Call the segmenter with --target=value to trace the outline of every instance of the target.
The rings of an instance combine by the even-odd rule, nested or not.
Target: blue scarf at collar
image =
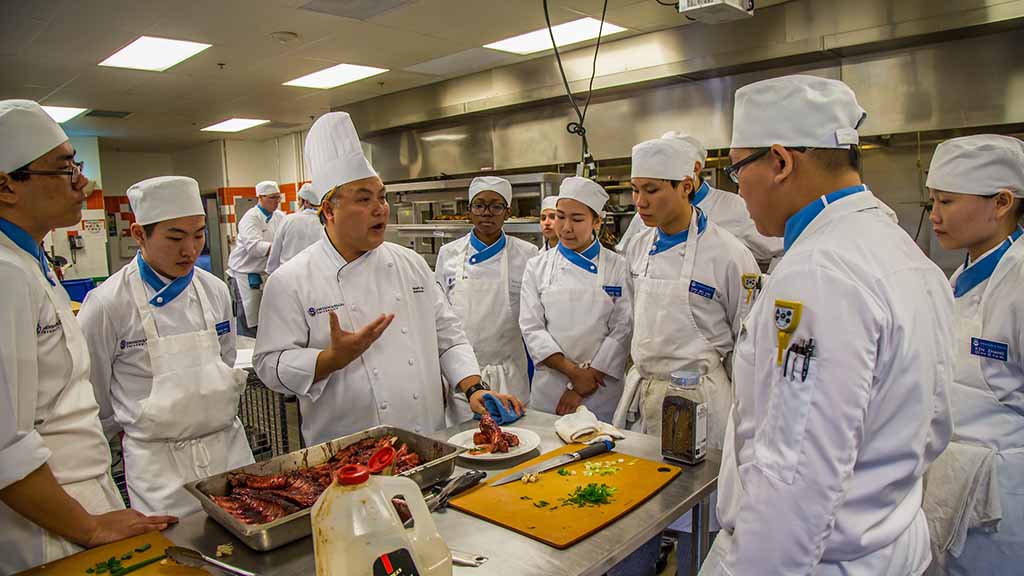
[[[489,246],[485,244],[475,236],[475,232],[471,232],[469,240],[472,248],[477,252],[469,258],[469,264],[480,264],[499,254],[505,248],[507,241],[506,235],[503,231],[496,242]]]
[[[273,213],[266,210],[259,204],[255,205],[265,217],[265,222],[269,222],[272,219]]]
[[[653,247],[649,253],[652,256],[668,250],[678,245],[687,241],[689,228],[679,233],[671,235],[666,234],[658,227],[655,232],[657,236]],[[698,236],[702,234],[705,230],[707,225],[707,219],[702,210],[695,207],[693,208],[698,211],[697,221],[698,227]]]
[[[841,189],[828,194],[809,204],[790,217],[786,222],[784,236],[784,249],[788,250],[810,223],[824,210],[826,206],[848,196],[866,191],[867,187],[862,184]]]
[[[600,252],[601,246],[599,242],[595,239],[589,247],[581,253],[569,249],[560,243],[557,246],[559,253],[573,264],[581,269],[594,274],[598,273],[598,268],[596,260]]]
[[[136,259],[141,277],[146,284],[157,292],[149,301],[150,304],[157,307],[162,307],[173,300],[188,288],[194,276],[194,267],[184,276],[175,279],[169,283],[164,282],[160,277],[146,262],[139,251],[137,255]]]
[[[990,253],[969,265],[965,262],[965,269],[957,278],[954,289],[954,297],[959,298],[968,293],[975,287],[989,278],[995,270],[1000,260],[1015,242],[1019,240],[1024,233],[1024,229],[1018,227],[1009,237]]]
[[[7,220],[0,218],[0,231],[8,237],[20,248],[32,256],[37,261],[44,276],[51,286],[55,286],[55,282],[50,278],[48,262],[40,245],[23,229]]]

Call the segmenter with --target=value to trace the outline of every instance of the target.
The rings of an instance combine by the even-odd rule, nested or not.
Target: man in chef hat
[[[540,216],[540,230],[543,237],[543,241],[542,250],[545,251],[554,248],[558,243],[558,233],[556,228],[557,216],[557,204],[558,196],[546,196],[542,201]]]
[[[228,263],[228,274],[233,280],[237,307],[239,335],[254,337],[259,323],[259,315],[264,285],[266,281],[268,260],[273,241],[285,218],[285,214],[278,209],[283,198],[277,183],[273,181],[263,181],[256,184],[257,205],[246,212],[239,221],[237,226],[238,234],[234,248],[230,252]]]
[[[481,380],[473,351],[423,258],[411,250],[383,241],[389,212],[384,185],[363,154],[354,125],[346,112],[331,112],[316,120],[307,137],[305,152],[326,233],[320,241],[279,268],[269,280],[266,289],[267,301],[254,355],[256,370],[270,388],[298,397],[303,418],[302,435],[309,446],[385,423],[424,433],[445,427],[441,377],[467,397],[475,413],[484,413],[484,397],[490,393],[510,411],[522,412],[519,398],[490,392]]]
[[[267,262],[267,273],[271,274],[279,267],[303,250],[317,242],[323,234],[323,226],[318,215],[319,198],[313,190],[311,183],[304,183],[297,194],[300,204],[300,211],[287,216],[274,238]]]
[[[192,177],[165,176],[143,180],[126,191],[135,217],[131,232],[141,249],[134,259],[89,293],[78,316],[90,346],[91,379],[108,437],[123,429],[125,473],[131,506],[143,512],[184,516],[200,510],[199,502],[184,490],[184,484],[254,462],[237,410],[246,379],[245,371],[233,369],[236,352],[229,292],[223,281],[194,265],[205,244],[206,218],[198,184]]]
[[[40,244],[47,233],[56,228],[76,225],[80,220],[87,182],[68,137],[37,103],[24,100],[0,100],[0,318],[4,319],[0,339],[0,564],[0,573],[11,574],[82,550],[165,527],[176,519],[163,516],[147,517],[134,510],[126,510],[109,475],[110,453],[98,416],[99,411],[89,380],[89,362],[85,339],[71,311],[69,298],[50,270]]]
[[[921,575],[930,563],[928,527],[922,509],[923,473],[948,444],[951,432],[947,387],[953,378],[953,302],[947,280],[860,180],[857,129],[866,116],[850,87],[840,81],[797,74],[758,82],[737,90],[728,174],[737,182],[759,232],[784,239],[786,252],[744,323],[735,350],[733,373],[736,398],[726,433],[719,484],[718,513],[722,528],[701,574],[834,574]]]

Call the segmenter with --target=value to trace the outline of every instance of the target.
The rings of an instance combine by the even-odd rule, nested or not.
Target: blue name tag
[[[701,283],[691,279],[689,290],[690,292],[709,299],[713,299],[715,292],[715,288]]]
[[[226,320],[216,324],[216,331],[218,336],[226,334],[231,331],[230,320]]]
[[[604,291],[611,297],[621,297],[622,293],[622,286],[611,286],[607,285],[603,287]]]
[[[971,337],[971,354],[977,356],[997,360],[1004,361],[1008,360],[1009,349],[1008,344]]]

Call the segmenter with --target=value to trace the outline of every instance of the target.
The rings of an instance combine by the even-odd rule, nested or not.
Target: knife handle
[[[589,445],[574,453],[577,461],[586,459],[611,451],[615,445],[612,441],[605,440]]]

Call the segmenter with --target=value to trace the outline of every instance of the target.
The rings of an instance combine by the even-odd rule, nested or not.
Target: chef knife
[[[588,445],[580,450],[573,452],[556,456],[519,472],[504,477],[492,483],[491,486],[494,487],[517,481],[527,474],[537,474],[575,462],[593,457],[607,452],[614,448],[614,443],[609,440],[604,440]]]
[[[165,553],[173,560],[177,563],[186,566],[198,568],[208,565],[213,566],[229,574],[240,576],[258,576],[256,573],[250,572],[204,555],[197,551],[182,547],[173,546],[166,548]]]

